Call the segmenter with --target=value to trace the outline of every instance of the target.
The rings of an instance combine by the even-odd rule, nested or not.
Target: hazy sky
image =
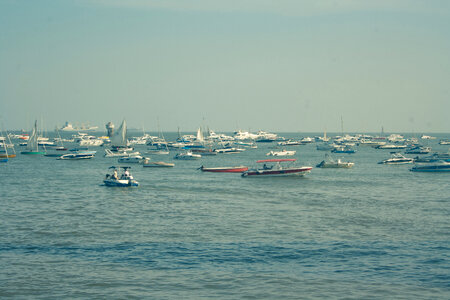
[[[450,1],[444,0],[346,0],[221,0],[42,0],[26,1],[0,0],[0,127],[30,130],[33,119],[43,120],[45,127],[52,129],[68,121],[75,123],[89,122],[102,128],[108,120],[118,125],[125,117],[130,127],[144,127],[149,131],[156,130],[158,117],[161,129],[191,131],[201,125],[220,131],[231,131],[235,129],[302,132],[327,130],[340,132],[342,115],[345,131],[379,132],[382,125],[387,132],[450,132]]]

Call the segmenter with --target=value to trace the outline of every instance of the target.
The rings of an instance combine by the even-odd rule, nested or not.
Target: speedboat
[[[174,159],[185,160],[193,160],[200,159],[202,156],[199,154],[195,154],[190,151],[185,152],[179,153],[175,155]]]
[[[397,153],[393,152],[391,158],[389,158],[379,162],[379,164],[405,164],[412,163],[414,162],[414,158],[408,158],[399,153]]]
[[[118,159],[118,163],[142,163],[147,160],[148,162],[148,159],[139,155],[136,155],[134,156],[121,157]]]
[[[266,154],[268,156],[291,156],[296,154],[296,150],[288,151],[285,149],[281,150],[283,151],[271,151]]]
[[[104,184],[107,186],[117,187],[121,187],[138,186],[139,184],[133,177],[130,173],[129,171],[130,167],[117,167],[112,166],[112,167],[108,168],[113,170],[111,174],[106,174],[106,176],[104,180]],[[123,172],[122,173],[119,178],[119,172]]]
[[[244,172],[248,170],[248,167],[244,166],[226,167],[217,167],[207,168],[203,166],[202,165],[199,169],[204,172],[212,172],[231,173],[240,173]]]
[[[149,167],[162,168],[173,167],[176,165],[173,163],[169,163],[161,161],[156,161],[158,162],[144,162],[143,167]]]
[[[339,146],[330,151],[334,153],[346,153],[351,154],[356,152],[357,151],[348,146]]]
[[[264,160],[260,160],[256,163],[264,163],[262,168],[253,169],[246,171],[241,175],[244,177],[270,177],[293,176],[302,176],[308,173],[312,170],[312,167],[306,166],[288,166],[286,167],[281,165],[281,163],[295,162],[297,159],[268,159]]]
[[[387,149],[391,150],[392,149],[404,149],[408,146],[406,145],[394,144],[382,144],[384,145],[375,146],[376,149]]]
[[[316,167],[323,168],[349,168],[353,167],[354,163],[352,162],[345,162],[341,161],[341,159],[336,160],[332,159],[329,155],[326,155],[326,158],[322,162],[317,165],[316,166]]]
[[[117,152],[109,150],[110,149],[105,149],[105,153],[104,157],[127,157],[139,155],[141,154],[137,151],[135,152],[119,151]]]
[[[436,161],[438,162],[434,162],[425,164],[416,164],[412,169],[411,167],[410,171],[419,172],[450,172],[450,162],[440,161]]]
[[[405,154],[427,154],[431,152],[431,147],[415,146],[413,146],[405,151]]]
[[[73,160],[90,159],[94,157],[96,152],[97,151],[81,151],[79,152],[71,153],[62,155],[57,158],[57,159],[62,160]]]
[[[214,151],[217,153],[223,153],[227,154],[238,153],[245,151],[245,149],[232,147],[228,147],[230,148],[225,148],[215,149]]]

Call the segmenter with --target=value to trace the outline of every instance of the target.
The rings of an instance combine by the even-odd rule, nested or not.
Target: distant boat
[[[57,158],[60,160],[73,160],[92,159],[95,155],[96,151],[82,151],[78,152],[65,154]]]
[[[36,120],[30,136],[27,142],[26,149],[27,150],[22,151],[21,154],[31,155],[38,154],[43,154],[47,153],[44,151],[40,151],[38,147],[37,125],[37,120]]]
[[[332,150],[331,151],[331,152],[336,153],[344,153],[351,154],[356,152],[357,151],[352,148],[348,146],[338,146],[336,147]]]
[[[113,166],[108,169],[113,169],[113,172],[110,174],[106,174],[106,176],[104,180],[104,184],[107,186],[112,187],[125,187],[138,186],[139,184],[130,173],[129,171],[130,167],[115,167]],[[122,170],[122,173],[119,178],[119,172],[121,172]]]
[[[173,163],[169,163],[161,161],[156,161],[158,162],[145,162],[143,165],[143,167],[147,167],[160,168],[174,167],[176,165]]]
[[[209,168],[202,166],[199,169],[204,172],[211,172],[230,173],[240,173],[244,172],[248,170],[248,167],[244,166],[226,167],[215,167]]]
[[[281,165],[281,163],[290,162],[295,162],[297,159],[269,159],[265,160],[260,160],[256,163],[264,163],[264,166],[262,168],[254,169],[249,170],[242,173],[242,177],[273,177],[296,176],[302,176],[308,173],[312,170],[312,167],[306,166],[299,166],[285,167]],[[272,164],[269,166],[266,164]]]
[[[174,159],[185,160],[193,160],[200,159],[202,156],[199,154],[194,154],[190,151],[188,151],[186,152],[178,153],[174,158]]]
[[[450,162],[440,161],[436,161],[438,162],[434,162],[425,164],[418,164],[411,168],[410,171],[417,172],[450,172]]]
[[[392,154],[391,158],[380,161],[379,164],[404,164],[413,163],[415,159],[406,157],[399,153],[392,153]]]
[[[71,123],[67,122],[65,124],[60,130],[65,131],[94,131],[98,129],[98,126],[85,126],[83,123],[81,127],[74,127]]]
[[[284,149],[280,151],[271,151],[266,154],[268,156],[291,156],[296,154],[296,152],[295,150],[289,151],[285,149]]]
[[[342,159],[335,160],[330,157],[332,156],[326,155],[324,160],[315,167],[324,168],[349,168],[353,167],[354,163],[352,162],[344,162],[340,160]]]

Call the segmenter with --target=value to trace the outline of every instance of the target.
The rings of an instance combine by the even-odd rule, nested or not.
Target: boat
[[[380,149],[387,149],[391,150],[396,149],[404,149],[408,146],[407,145],[395,144],[383,144],[381,145],[376,146],[373,148]]]
[[[379,162],[378,164],[405,164],[412,163],[414,162],[414,158],[409,158],[402,155],[403,154],[393,152],[390,158],[384,160]]]
[[[139,184],[133,177],[130,173],[129,171],[130,167],[119,167],[112,166],[112,167],[108,168],[113,170],[111,174],[106,174],[104,181],[105,186],[116,187],[123,187],[138,186]],[[119,178],[119,172],[123,172],[122,173]]]
[[[37,125],[37,120],[36,120],[30,136],[28,140],[27,139],[26,150],[22,151],[21,150],[21,154],[32,155],[39,154],[43,154],[47,153],[44,151],[40,151],[38,147]]]
[[[213,156],[217,155],[217,152],[216,152],[210,148],[205,148],[203,149],[191,149],[192,152],[196,154],[199,154],[203,156]]]
[[[353,167],[354,163],[352,162],[344,162],[340,160],[342,159],[334,160],[332,157],[328,155],[326,155],[324,160],[317,165],[316,166],[316,167],[323,168],[349,168]]]
[[[146,161],[148,161],[148,158],[143,157],[139,155],[136,155],[132,156],[121,157],[118,159],[118,163],[143,163]]]
[[[70,153],[62,155],[56,159],[63,160],[73,160],[92,159],[95,155],[96,151],[79,151],[81,152]]]
[[[316,145],[316,149],[320,151],[330,151],[334,149],[336,145],[328,143],[329,142],[325,142],[321,143],[317,143]]]
[[[104,157],[128,157],[133,156],[140,155],[140,152],[136,151],[137,152],[118,151],[116,152],[112,151],[109,149],[105,149],[105,153]]]
[[[284,149],[280,151],[271,151],[266,154],[268,156],[291,156],[296,154],[296,152],[295,150],[289,151],[285,149]]]
[[[185,160],[193,160],[200,159],[202,156],[199,154],[195,154],[191,152],[193,151],[186,151],[188,152],[183,152],[179,153],[174,156],[174,159]]]
[[[348,146],[339,146],[335,147],[332,151],[331,149],[331,152],[336,153],[344,153],[351,154],[356,152],[357,151]]]
[[[168,155],[170,152],[168,150],[158,149],[148,149],[146,152],[146,154],[153,155]]]
[[[440,161],[436,161],[438,162],[434,162],[425,164],[416,164],[412,169],[411,167],[410,171],[417,172],[450,172],[450,162]]]
[[[94,131],[98,129],[98,126],[86,126],[83,124],[82,123],[81,127],[74,127],[71,123],[67,122],[65,122],[64,126],[59,130],[66,131]]]
[[[223,153],[227,154],[240,153],[244,151],[245,151],[245,149],[232,147],[226,147],[228,148],[223,148],[215,149],[214,151],[217,153]]]
[[[410,148],[409,147],[406,151],[405,149],[405,154],[429,154],[431,151],[431,147],[418,146],[414,146]]]
[[[253,169],[243,172],[242,175],[244,177],[267,177],[298,176],[302,176],[308,173],[312,170],[312,167],[306,166],[291,166],[285,167],[281,165],[281,163],[294,162],[297,160],[295,159],[267,159],[265,160],[258,160],[257,163],[264,163],[262,168]],[[272,164],[269,166],[266,164]]]
[[[121,124],[116,133],[110,138],[111,146],[112,150],[115,151],[121,151],[119,150],[128,151],[132,151],[128,148],[127,131],[127,125],[125,119],[124,119]]]
[[[9,140],[9,144],[7,144],[6,139],[4,136],[0,137],[0,146],[3,147],[3,150],[0,150],[0,162],[7,162],[9,158],[13,158],[16,157],[15,151],[14,148],[14,144],[12,144],[10,138],[8,134],[7,136]],[[8,148],[11,147],[14,153],[15,154],[8,153]]]
[[[247,171],[248,171],[248,167],[244,166],[226,167],[217,167],[207,168],[203,166],[202,165],[199,169],[204,172],[211,172],[230,173],[241,173]]]
[[[277,142],[279,143],[276,143],[280,146],[292,146],[303,145],[305,144],[300,141],[298,141],[290,139],[286,141]]]
[[[147,167],[162,168],[173,167],[176,165],[173,163],[169,163],[161,161],[153,162],[151,162],[147,161],[149,162],[144,162],[143,167]]]
[[[450,140],[446,139],[442,139],[444,140],[440,140],[439,143],[441,145],[450,145]]]

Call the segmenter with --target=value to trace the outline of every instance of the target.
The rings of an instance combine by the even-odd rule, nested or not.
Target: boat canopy
[[[268,159],[264,160],[258,160],[257,163],[261,163],[274,162],[292,162],[297,160],[295,159]]]

